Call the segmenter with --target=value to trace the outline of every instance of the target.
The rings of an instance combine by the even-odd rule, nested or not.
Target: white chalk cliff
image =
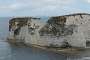
[[[12,36],[8,38],[12,38],[11,37],[13,38],[16,39],[16,42],[24,42],[26,44],[34,44],[44,46],[49,46],[54,45],[52,46],[60,47],[65,44],[66,41],[70,46],[75,47],[89,47],[89,43],[88,45],[87,42],[90,42],[90,14],[82,13],[76,13],[78,14],[73,14],[61,16],[49,17],[49,20],[46,22],[42,22],[44,21],[36,18],[15,18],[11,20],[10,21],[9,23],[10,25],[9,24],[10,36]],[[18,23],[15,23],[16,22]]]

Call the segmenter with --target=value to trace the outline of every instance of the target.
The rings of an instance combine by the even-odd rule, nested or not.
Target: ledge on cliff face
[[[58,16],[53,16],[51,17],[56,17],[67,16],[65,17],[70,16],[82,15],[90,15],[90,14],[86,13],[72,13],[74,14],[70,14]]]

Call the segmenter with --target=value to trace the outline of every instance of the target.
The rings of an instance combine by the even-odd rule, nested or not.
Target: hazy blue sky
[[[72,13],[84,12],[85,13],[90,13],[90,0],[0,0],[0,14],[1,18],[3,15],[3,17],[10,16],[47,16],[60,15]]]

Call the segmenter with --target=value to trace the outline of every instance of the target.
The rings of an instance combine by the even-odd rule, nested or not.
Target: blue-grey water
[[[37,48],[27,47],[19,47],[10,45],[9,43],[4,40],[0,40],[0,60],[90,60],[90,54],[89,50],[83,52],[77,55],[72,55],[58,54],[54,52],[42,50]]]
[[[4,41],[0,41],[0,60],[66,60],[66,57],[63,55],[57,54],[53,52],[45,51],[35,48],[25,47],[18,47],[9,45],[8,43]]]
[[[83,51],[83,52],[78,55],[70,55],[62,54],[58,54],[54,52],[47,51],[35,48],[25,47],[21,47],[11,46],[8,42],[7,43],[5,39],[8,35],[8,23],[11,18],[0,18],[0,60],[90,60],[90,50]]]

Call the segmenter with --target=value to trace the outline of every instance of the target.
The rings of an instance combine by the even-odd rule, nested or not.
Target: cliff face
[[[16,17],[13,21],[13,18],[10,22],[10,29],[9,29],[10,31],[12,27],[12,31],[14,32],[14,35],[16,35],[18,40],[19,37],[19,41],[22,41],[26,43],[27,45],[27,43],[31,44],[35,44],[43,46],[50,46],[52,45],[56,47],[60,47],[66,44],[74,47],[85,47],[89,45],[85,44],[90,41],[90,26],[89,28],[90,24],[89,26],[90,22],[90,16],[89,14],[81,13],[77,13],[79,14],[74,14],[61,16],[51,17],[49,19],[46,23],[43,23],[42,20],[35,18],[37,19],[33,18],[35,19],[31,18],[20,18],[23,20],[21,20],[17,18]],[[17,31],[18,28],[19,30],[19,34],[15,34]],[[14,27],[17,25],[19,27]],[[18,21],[18,23],[15,22]],[[14,24],[13,22],[14,20]],[[15,31],[16,29],[16,32]]]
[[[52,17],[47,21],[47,25],[45,25],[45,27],[42,28],[40,31],[42,34],[41,35],[45,34],[46,33],[46,34],[51,34],[58,37],[60,36],[67,36],[67,35],[72,35],[73,33],[74,28],[76,28],[78,26],[74,24],[66,25],[66,22],[67,22],[66,20],[67,20],[67,17],[64,16],[60,16],[60,17]],[[44,33],[44,32],[46,32]]]
[[[36,42],[39,38],[37,34],[39,34],[35,32],[40,30],[39,29],[45,24],[39,19],[41,18],[27,17],[20,17],[18,18],[14,18],[9,21],[9,30],[10,32],[9,39],[13,39],[11,40],[15,42],[20,42],[27,43],[31,44],[29,43],[35,44]],[[14,41],[14,40],[15,40],[16,41]]]
[[[65,41],[67,41],[71,46],[82,47],[86,47],[86,45],[89,46],[85,43],[88,41],[90,41],[90,37],[89,39],[90,33],[89,35],[90,31],[90,26],[89,28],[90,24],[89,26],[90,22],[90,15],[88,14],[81,13],[77,14],[74,14],[62,16],[51,17],[47,22],[47,24],[42,28],[40,32],[42,32],[42,34],[40,35],[44,36],[44,34],[51,35],[49,36],[54,36],[54,38],[53,44],[56,45],[60,45]],[[52,38],[49,38],[49,40],[52,39],[53,40]]]

